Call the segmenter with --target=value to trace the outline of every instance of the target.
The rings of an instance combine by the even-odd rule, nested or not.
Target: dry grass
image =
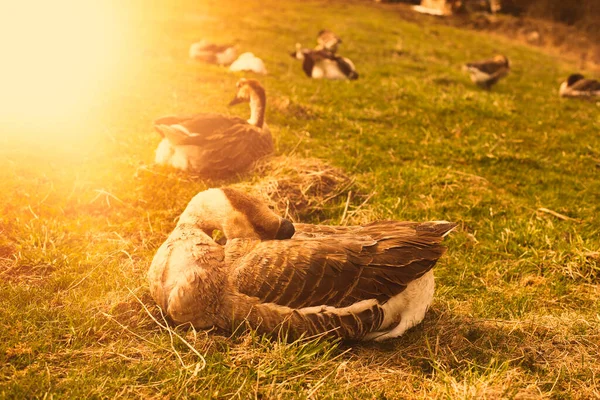
[[[264,199],[273,210],[280,215],[290,218],[295,221],[305,221],[310,218],[315,218],[323,214],[324,210],[331,207],[330,202],[340,196],[346,197],[355,182],[340,169],[316,158],[305,158],[294,155],[286,155],[262,159],[254,166],[252,179],[248,182],[237,183],[234,186],[251,192]]]

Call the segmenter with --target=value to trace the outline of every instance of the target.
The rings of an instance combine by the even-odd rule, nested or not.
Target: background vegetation
[[[363,2],[245,0],[155,2],[127,10],[133,34],[121,73],[89,112],[86,124],[37,126],[34,119],[12,127],[0,139],[0,288],[0,398],[178,397],[260,398],[591,398],[600,396],[598,380],[600,346],[599,267],[600,233],[600,108],[598,103],[562,100],[557,97],[558,84],[576,67],[563,60],[509,40],[435,24],[436,19],[401,20],[393,8]],[[247,115],[247,109],[226,109],[240,75],[224,68],[187,61],[188,44],[203,37],[216,42],[233,42],[265,59],[270,75],[260,78],[269,93],[267,119],[276,139],[277,153],[321,157],[355,177],[357,197],[351,200],[350,211],[356,210],[368,195],[370,199],[346,221],[351,224],[374,218],[418,220],[443,219],[459,222],[459,229],[447,241],[449,251],[436,268],[437,296],[423,323],[398,340],[382,344],[338,343],[316,339],[287,344],[258,337],[250,331],[230,334],[167,328],[148,295],[145,273],[156,250],[191,197],[206,187],[236,182],[206,182],[151,165],[158,138],[151,128],[152,119],[163,114],[209,111]],[[340,53],[354,60],[361,78],[353,82],[311,81],[288,54],[297,42],[312,46],[318,29],[334,29],[344,40]],[[491,92],[480,91],[461,70],[462,63],[500,52],[506,54],[514,65],[512,73]],[[324,214],[307,216],[305,221],[340,222],[346,198],[333,200]]]

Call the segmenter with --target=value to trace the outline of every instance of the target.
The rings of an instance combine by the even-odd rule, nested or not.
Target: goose
[[[219,45],[207,42],[204,39],[199,42],[194,43],[190,46],[189,53],[189,57],[194,60],[221,65],[229,65],[236,59],[237,53],[235,46],[231,45]]]
[[[263,61],[250,52],[247,52],[242,54],[230,65],[229,69],[232,71],[249,71],[265,75],[267,74],[267,70]]]
[[[151,295],[157,303],[176,324],[190,324],[197,329],[219,328],[227,331],[245,322],[260,333],[275,334],[283,331],[289,338],[323,334],[344,339],[381,341],[397,337],[422,321],[433,299],[434,285],[433,267],[446,250],[441,241],[456,225],[447,221],[417,222],[379,221],[360,226],[334,226],[295,224],[278,216],[259,200],[238,189],[225,187],[209,189],[198,194],[190,201],[172,232],[156,252],[147,274]],[[224,245],[217,244],[210,236],[216,228],[223,233],[226,240]]]
[[[583,75],[579,74],[572,74],[560,85],[559,94],[562,97],[589,97],[600,96],[600,81],[589,79],[585,79]]]
[[[465,68],[470,74],[471,80],[476,84],[484,89],[488,90],[502,78],[508,74],[510,70],[510,63],[507,57],[503,55],[497,55],[492,58],[465,64]]]
[[[336,53],[338,46],[342,41],[336,34],[329,30],[325,29],[319,32],[317,38],[317,45],[314,50],[326,50],[332,53]]]
[[[348,79],[353,80],[358,79],[358,74],[353,63],[350,59],[336,55],[329,51],[325,50],[314,50],[303,48],[298,42],[296,45],[296,51],[291,53],[291,56],[303,62],[302,68],[307,76],[314,79],[329,79],[333,80],[344,79]]]
[[[247,121],[238,117],[207,113],[188,116],[168,116],[159,118],[154,121],[154,128],[163,138],[156,151],[155,160],[157,164],[171,166],[175,168],[196,173],[204,177],[213,178],[224,178],[244,171],[255,161],[273,151],[273,143],[271,134],[265,122],[266,95],[264,89],[258,81],[250,79],[240,79],[237,84],[237,93],[230,105],[246,102],[250,102],[251,117]]]

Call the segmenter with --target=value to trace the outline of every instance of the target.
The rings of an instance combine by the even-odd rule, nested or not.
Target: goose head
[[[251,117],[248,121],[249,123],[258,127],[262,128],[264,124],[264,118],[266,103],[266,94],[264,89],[260,83],[257,80],[241,78],[236,84],[237,90],[235,97],[229,104],[230,106],[242,103],[250,103]]]
[[[574,85],[577,82],[585,78],[584,77],[582,74],[576,73],[578,74],[571,74],[567,79],[567,86],[570,87]]]
[[[199,193],[192,199],[180,217],[178,224],[191,224],[200,229],[210,236],[214,230],[220,230],[227,240],[238,239],[282,240],[291,238],[295,232],[292,222],[278,216],[265,205],[261,200],[242,191],[231,188],[225,187],[209,189]]]
[[[510,63],[507,57],[503,55],[497,55],[493,57],[494,62],[505,65],[508,69],[510,67]]]
[[[342,41],[335,33],[327,29],[324,29],[318,32],[317,39],[318,44],[316,48],[318,50],[324,49],[336,54],[339,45]]]

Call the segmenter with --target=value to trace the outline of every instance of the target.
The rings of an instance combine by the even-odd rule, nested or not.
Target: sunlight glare
[[[122,16],[114,6],[120,3],[109,1],[84,1],[68,0],[36,1],[27,0],[7,2],[0,7],[0,43],[4,52],[2,65],[0,69],[0,122],[4,127],[4,134],[21,134],[38,135],[41,140],[45,129],[54,126],[74,126],[83,122],[97,100],[111,83],[117,73],[124,40],[125,32]]]

